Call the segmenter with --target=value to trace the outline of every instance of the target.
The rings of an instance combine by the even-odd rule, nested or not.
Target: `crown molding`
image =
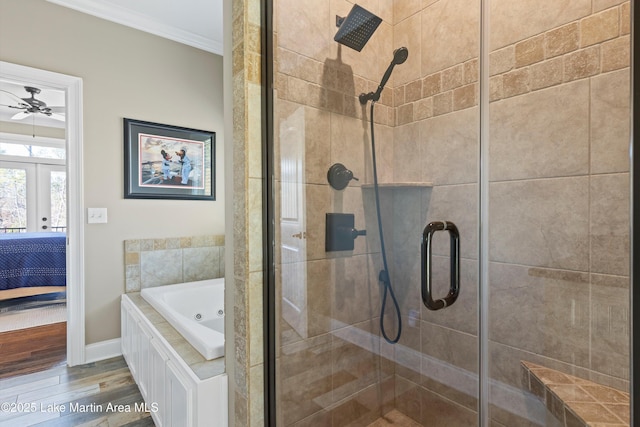
[[[223,43],[219,40],[210,39],[176,27],[158,22],[143,14],[116,5],[110,4],[96,0],[46,0],[49,2],[100,18],[149,33],[206,51],[223,56]]]

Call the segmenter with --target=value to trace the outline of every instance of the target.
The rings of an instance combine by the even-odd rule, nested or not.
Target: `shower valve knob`
[[[353,180],[359,181],[359,179],[353,175],[353,172],[340,163],[336,163],[331,166],[327,174],[327,178],[330,185],[333,189],[338,190],[342,190],[347,187],[350,181]]]

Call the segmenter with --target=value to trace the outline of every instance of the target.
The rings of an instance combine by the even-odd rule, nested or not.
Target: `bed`
[[[0,299],[4,299],[48,293],[64,291],[66,286],[66,234],[55,232],[38,232],[34,233],[16,233],[0,234]]]

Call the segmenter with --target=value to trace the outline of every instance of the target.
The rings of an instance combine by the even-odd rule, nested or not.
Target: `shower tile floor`
[[[396,410],[393,410],[388,413],[371,424],[367,427],[401,426],[399,427],[422,427],[421,425],[405,415],[400,412]]]

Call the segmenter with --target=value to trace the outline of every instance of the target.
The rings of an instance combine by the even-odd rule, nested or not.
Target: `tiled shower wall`
[[[224,263],[225,250],[224,245],[224,236],[208,235],[210,236],[195,236],[175,238],[141,239],[128,240],[124,241],[125,251],[125,267],[126,272],[125,285],[125,292],[138,292],[144,288],[224,277],[225,272]]]

